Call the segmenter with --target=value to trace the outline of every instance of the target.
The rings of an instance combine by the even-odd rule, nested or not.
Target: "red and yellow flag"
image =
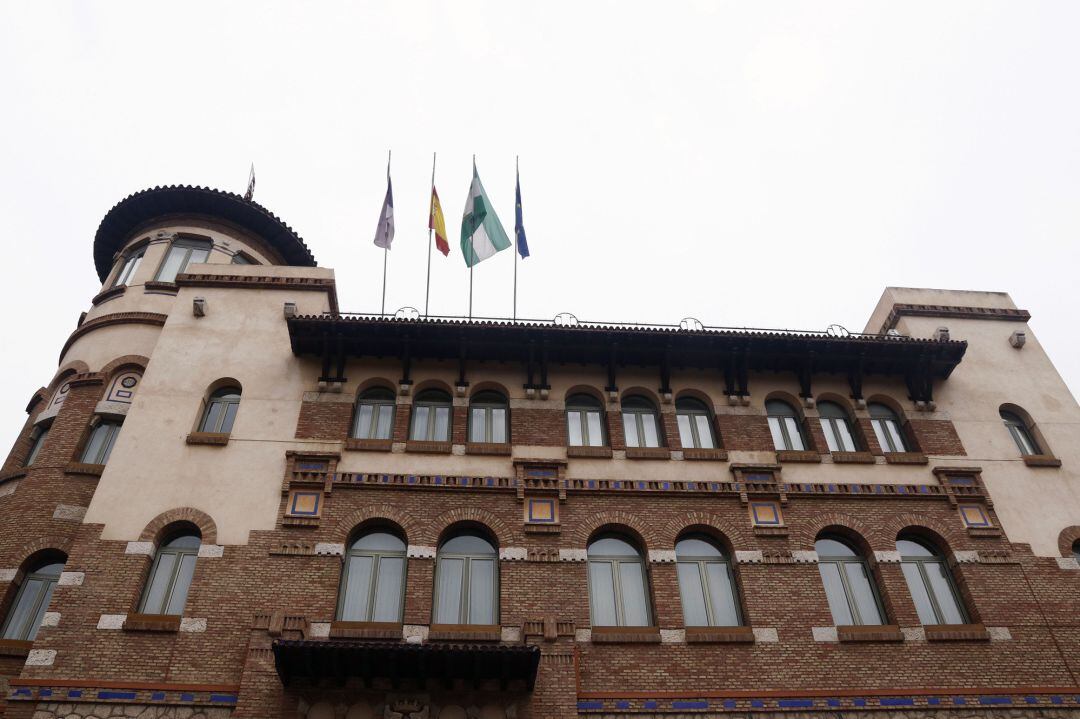
[[[440,202],[437,193],[433,186],[430,206],[429,223],[429,229],[433,230],[435,234],[437,248],[444,256],[448,256],[450,248],[446,238],[445,222]]]

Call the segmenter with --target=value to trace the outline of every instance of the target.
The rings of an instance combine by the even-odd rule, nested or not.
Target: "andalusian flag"
[[[466,265],[472,267],[479,262],[491,257],[499,251],[509,248],[511,244],[490,202],[478,175],[474,163],[474,174],[462,221],[461,236],[461,246]]]
[[[429,222],[429,229],[434,230],[436,245],[438,249],[444,256],[448,256],[450,249],[446,236],[445,223],[440,201],[433,185],[430,205]]]

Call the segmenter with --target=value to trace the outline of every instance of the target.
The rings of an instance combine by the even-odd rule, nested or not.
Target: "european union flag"
[[[517,250],[522,258],[527,258],[530,254],[527,243],[525,230],[523,225],[522,212],[522,206],[519,175],[516,172],[515,209],[515,230]]]

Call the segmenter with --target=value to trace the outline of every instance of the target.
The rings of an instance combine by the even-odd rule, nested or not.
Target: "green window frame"
[[[769,400],[765,403],[767,418],[775,449],[779,451],[794,450],[803,452],[807,447],[798,414],[790,404],[782,400]]]
[[[50,426],[35,428],[31,446],[24,462],[24,467],[29,467],[33,465],[36,460],[51,428]]]
[[[660,447],[662,443],[662,436],[660,428],[658,413],[654,404],[646,398],[641,396],[631,396],[624,399],[622,403],[622,415],[626,447]]]
[[[171,243],[159,267],[155,277],[155,281],[164,282],[175,282],[177,275],[185,272],[189,264],[205,263],[212,248],[212,243],[204,240],[184,239],[178,239]]]
[[[600,535],[589,544],[587,551],[590,606],[590,620],[593,626],[651,626],[652,614],[649,598],[649,583],[642,554],[633,543],[626,538],[615,534]]]
[[[239,387],[222,387],[213,392],[207,401],[199,427],[199,432],[218,433],[227,434],[231,432],[241,399],[242,391]]]
[[[924,625],[933,624],[968,624],[968,615],[959,595],[954,579],[945,559],[938,550],[927,543],[911,537],[901,537],[897,542],[897,549],[901,556],[901,567],[921,621]]]
[[[376,530],[364,534],[353,541],[344,557],[337,610],[337,618],[341,621],[402,623],[407,569],[407,546],[401,538],[384,530]]]
[[[183,533],[176,536],[157,549],[152,567],[140,603],[139,613],[155,615],[182,615],[191,586],[201,540],[198,534]]]
[[[390,390],[382,387],[369,390],[362,394],[356,405],[353,422],[351,437],[362,439],[392,439],[396,401],[394,393]]]
[[[501,444],[509,441],[509,433],[508,428],[509,412],[508,403],[505,397],[497,392],[479,392],[472,398],[469,411],[468,442]]]
[[[448,393],[438,390],[428,390],[419,394],[413,404],[410,432],[410,440],[424,441],[449,442],[452,435],[452,399]]]
[[[81,463],[89,464],[106,465],[121,427],[121,423],[114,420],[103,420],[92,429],[88,437],[80,458]]]
[[[1022,455],[1027,456],[1042,454],[1042,452],[1028,425],[1018,414],[1005,410],[1000,410],[1000,416]]]
[[[568,446],[589,446],[600,447],[606,445],[604,422],[604,414],[602,404],[592,396],[585,394],[577,394],[568,398],[566,409]]]
[[[4,640],[33,641],[36,636],[56,585],[64,567],[64,562],[49,562],[39,566],[24,577],[13,603],[5,619],[0,635]]]
[[[901,426],[900,421],[896,413],[886,405],[878,403],[872,403],[867,406],[875,435],[882,450],[889,453],[899,453],[909,451]]]
[[[850,418],[846,411],[838,404],[826,401],[818,403],[820,421],[830,452],[852,452],[857,451],[858,447]]]
[[[712,415],[705,403],[697,399],[688,397],[676,400],[676,418],[682,447],[696,449],[711,449],[716,448],[716,441],[712,423]]]
[[[111,287],[127,286],[131,281],[138,269],[145,254],[145,248],[140,249],[127,255],[126,255],[113,283]]]
[[[499,623],[499,556],[494,544],[478,532],[462,532],[454,535],[442,544],[437,552],[433,609],[433,624],[494,625]]]
[[[836,626],[859,625],[885,625],[885,611],[871,569],[865,558],[844,539],[836,536],[826,535],[815,541],[815,550],[818,554],[818,567],[834,622]]]
[[[702,535],[690,535],[680,539],[676,544],[676,567],[685,626],[741,626],[743,622],[733,567],[727,556],[710,537]]]

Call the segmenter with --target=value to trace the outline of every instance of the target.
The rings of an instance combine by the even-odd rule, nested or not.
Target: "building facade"
[[[449,321],[342,314],[331,269],[319,268],[298,234],[260,205],[217,190],[168,186],[131,195],[105,215],[94,241],[94,263],[103,285],[26,406],[28,417],[0,472],[0,663],[7,717],[418,719],[773,717],[1080,717],[1080,409],[1027,325],[1029,316],[1002,293],[887,288],[862,333],[720,330],[689,320],[674,328],[582,323],[565,315],[550,323]]]

